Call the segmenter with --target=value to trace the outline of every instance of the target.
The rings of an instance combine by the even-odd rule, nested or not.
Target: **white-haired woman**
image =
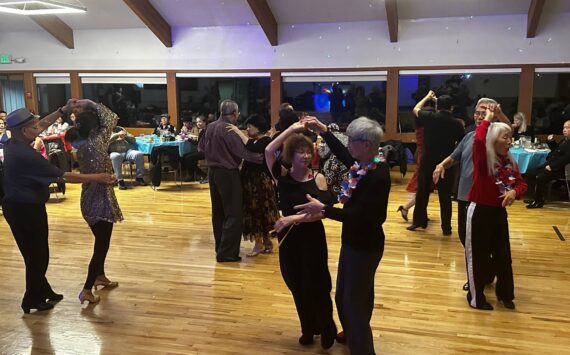
[[[514,287],[507,215],[506,207],[511,205],[515,199],[521,199],[528,186],[522,178],[512,157],[509,153],[512,131],[510,125],[500,122],[492,122],[496,105],[491,104],[487,107],[485,120],[476,129],[473,146],[473,182],[468,197],[470,203],[467,213],[465,252],[467,265],[467,274],[469,282],[469,291],[467,299],[471,307],[484,310],[493,310],[492,305],[487,302],[484,293],[484,287],[487,282],[491,263],[488,255],[492,255],[493,270],[496,274],[497,280],[495,289],[498,300],[507,308],[514,309]]]
[[[385,237],[382,225],[386,218],[388,198],[391,184],[388,165],[378,156],[378,149],[383,132],[379,123],[363,116],[353,121],[347,128],[348,149],[326,128],[328,127],[313,117],[306,117],[303,121],[307,126],[321,135],[334,153],[349,170],[347,178],[343,181],[338,200],[344,204],[344,208],[333,208],[307,195],[308,203],[294,207],[307,214],[321,213],[326,217],[342,222],[342,244],[339,258],[336,293],[335,299],[340,320],[343,327],[351,354],[367,355],[375,354],[370,321],[374,306],[374,276],[383,254]],[[341,342],[342,336],[336,339]]]
[[[532,127],[527,123],[526,115],[522,112],[517,112],[513,117],[513,125],[512,123],[513,136],[512,134],[514,140],[518,140],[522,136],[528,136],[534,139],[534,133]]]

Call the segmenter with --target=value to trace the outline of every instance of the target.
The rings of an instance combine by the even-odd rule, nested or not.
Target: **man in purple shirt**
[[[251,152],[246,149],[240,137],[234,133],[228,130],[228,126],[234,125],[239,117],[239,109],[237,103],[231,100],[224,100],[220,105],[220,118],[207,126],[198,145],[199,151],[203,151],[209,168],[209,181],[212,209],[212,220],[215,242],[216,258],[218,262],[234,262],[242,260],[239,255],[242,230],[242,192],[239,169],[242,159],[260,164],[264,160],[261,154]]]

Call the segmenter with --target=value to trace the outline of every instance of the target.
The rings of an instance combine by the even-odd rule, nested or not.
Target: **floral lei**
[[[357,186],[360,180],[370,171],[375,170],[380,162],[384,162],[386,161],[383,155],[381,154],[373,158],[372,162],[362,167],[359,162],[355,162],[349,169],[347,175],[341,183],[341,190],[337,197],[339,202],[343,204],[347,202],[351,197],[353,191]]]

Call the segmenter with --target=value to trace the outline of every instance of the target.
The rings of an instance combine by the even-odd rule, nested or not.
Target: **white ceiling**
[[[386,20],[384,0],[268,0],[269,5],[280,25],[287,25],[307,23],[370,21]],[[172,27],[201,27],[258,24],[246,0],[152,0],[150,1]],[[419,19],[449,17],[489,16],[527,13],[530,0],[398,0],[398,14],[400,19]],[[88,10],[86,14],[67,14],[58,16],[73,29],[138,28],[146,27],[142,21],[120,0],[59,0],[72,3],[82,3]],[[35,22],[24,16],[0,13],[0,31],[9,32],[41,30]],[[546,14],[570,12],[570,0],[548,0],[544,9]],[[14,0],[0,0],[1,3]]]

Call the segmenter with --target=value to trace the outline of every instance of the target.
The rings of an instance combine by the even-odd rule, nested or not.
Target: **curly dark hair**
[[[310,138],[305,135],[301,133],[296,133],[287,138],[284,143],[283,147],[282,156],[282,160],[286,163],[292,163],[294,156],[295,152],[302,149],[305,149],[312,154],[313,152],[313,144]]]
[[[69,142],[73,142],[79,139],[87,139],[91,131],[100,127],[99,117],[95,110],[84,110],[84,111],[77,113],[76,116],[75,126],[68,129],[65,134],[65,140]]]

